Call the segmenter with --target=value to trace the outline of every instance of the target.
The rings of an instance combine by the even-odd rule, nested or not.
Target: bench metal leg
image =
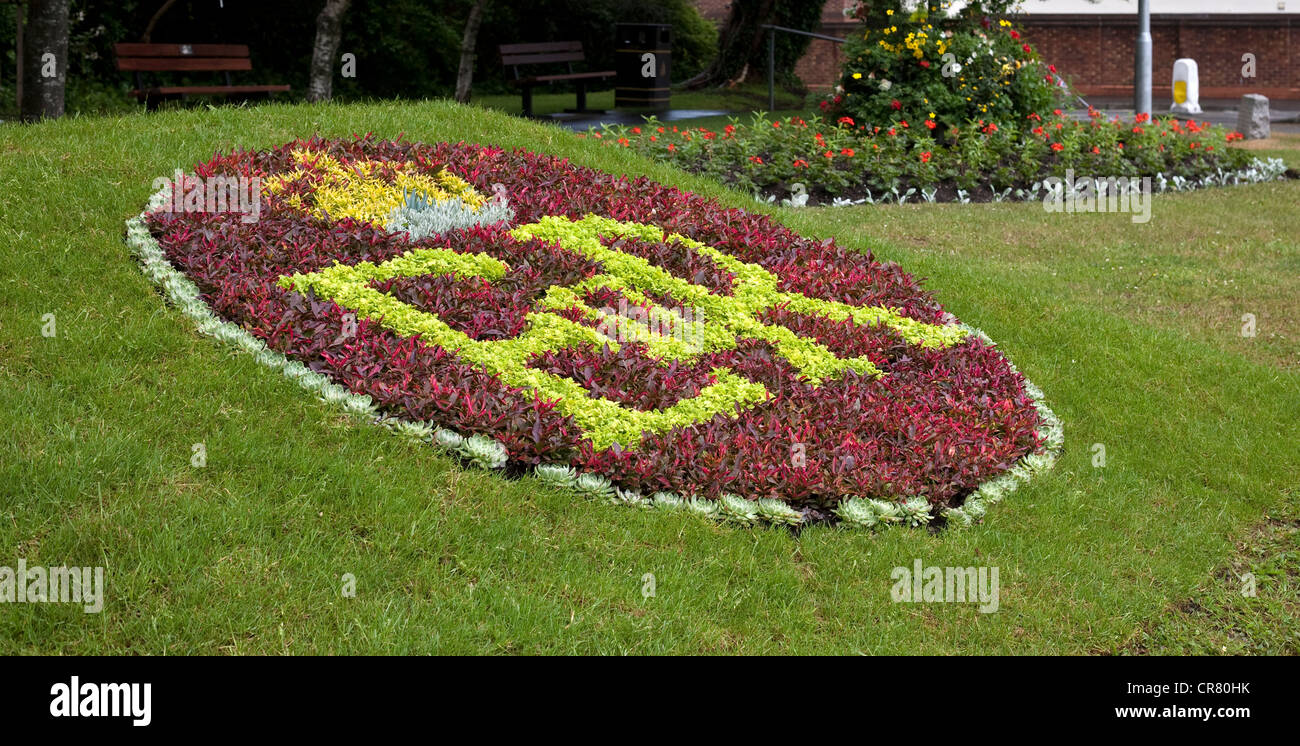
[[[529,118],[533,117],[532,86],[523,86],[521,91],[522,95],[522,102],[523,116]]]
[[[586,92],[585,81],[580,80],[576,82],[577,87],[576,98],[576,108],[578,112],[587,112],[586,99]]]

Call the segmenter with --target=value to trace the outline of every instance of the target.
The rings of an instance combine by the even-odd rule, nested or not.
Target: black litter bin
[[[615,107],[623,107],[667,109],[670,103],[671,26],[666,24],[621,23],[616,26],[616,78]]]

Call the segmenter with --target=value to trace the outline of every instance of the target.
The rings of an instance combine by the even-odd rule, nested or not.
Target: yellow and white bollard
[[[1199,105],[1199,84],[1197,64],[1192,58],[1182,58],[1175,61],[1172,76],[1173,102],[1170,109],[1171,112],[1187,114],[1198,114],[1202,111]]]

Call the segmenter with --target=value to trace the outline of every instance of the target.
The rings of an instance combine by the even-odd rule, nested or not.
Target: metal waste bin
[[[671,26],[667,24],[621,23],[616,25],[616,76],[615,107],[623,107],[667,109],[670,103]]]

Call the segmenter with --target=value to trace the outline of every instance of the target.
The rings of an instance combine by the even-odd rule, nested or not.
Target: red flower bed
[[[639,178],[616,177],[543,155],[467,144],[379,142],[364,138],[354,141],[305,140],[267,151],[221,154],[195,168],[197,176],[274,177],[301,168],[292,151],[326,154],[348,168],[379,160],[378,178],[391,179],[400,172],[435,175],[444,168],[484,195],[505,194],[514,217],[509,223],[473,226],[419,239],[372,222],[311,213],[296,202],[322,183],[303,179],[274,194],[264,189],[260,220],[246,223],[234,212],[154,212],[147,224],[171,263],[194,281],[214,313],[245,328],[273,348],[373,400],[388,414],[497,439],[515,464],[562,463],[604,475],[622,488],[715,497],[722,493],[781,499],[816,519],[849,495],[897,501],[920,495],[937,507],[958,505],[978,484],[1005,471],[1037,447],[1039,419],[1022,379],[999,353],[971,335],[947,345],[917,345],[898,331],[914,321],[939,330],[952,318],[901,268],[826,241],[803,238],[762,215],[721,207],[715,201]],[[889,308],[895,325],[857,322],[776,303],[753,317],[766,328],[814,342],[840,359],[869,360],[882,375],[848,369],[816,380],[773,338],[745,336],[679,359],[658,358],[640,341],[611,345],[574,344],[529,354],[526,368],[580,385],[588,397],[616,403],[623,411],[653,413],[691,402],[719,382],[719,369],[764,388],[764,398],[669,428],[643,431],[639,442],[599,446],[559,401],[510,384],[456,350],[395,331],[385,318],[368,318],[323,297],[286,288],[281,278],[364,262],[383,263],[418,249],[443,248],[464,256],[483,254],[505,263],[504,275],[493,278],[430,274],[373,280],[367,287],[435,318],[477,343],[518,339],[541,311],[590,330],[595,324],[579,305],[617,307],[625,288],[581,286],[609,269],[604,261],[541,238],[517,238],[510,230],[556,215],[574,221],[593,215],[662,228],[665,240],[601,235],[600,244],[719,297],[746,299],[754,288],[714,257],[671,238],[674,233],[763,270],[776,278],[774,292],[859,307]],[[577,306],[543,308],[548,288],[579,286]],[[677,304],[671,292],[647,288],[640,303]]]

